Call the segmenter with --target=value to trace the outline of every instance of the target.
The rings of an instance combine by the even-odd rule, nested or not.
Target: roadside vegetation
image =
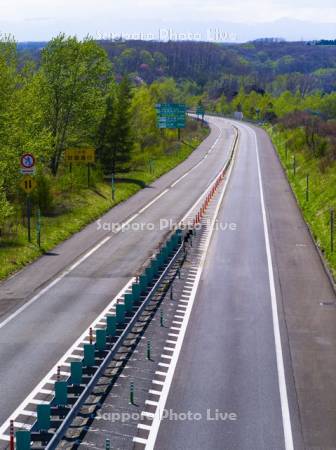
[[[334,222],[334,233],[332,245],[332,213],[336,218],[336,123],[332,121],[325,121],[305,113],[297,112],[285,117],[276,127],[266,127],[280,156],[281,161],[302,211],[305,219],[309,226],[316,242],[324,255],[334,277],[336,280],[336,227]]]
[[[185,103],[192,109],[202,104],[207,111],[228,115],[241,110],[245,118],[268,126],[305,216],[317,241],[335,272],[335,254],[330,247],[330,209],[335,208],[336,136],[336,46],[329,43],[292,43],[264,40],[232,45],[193,42],[97,41],[88,38],[83,41],[61,35],[48,43],[16,44],[11,37],[1,37],[0,43],[0,278],[5,276],[79,229],[116,203],[126,198],[185,158],[206,134],[207,130],[192,122],[182,134],[183,143],[177,142],[176,131],[166,131],[164,135],[156,127],[155,104],[167,102]],[[36,215],[40,210],[42,216],[41,249],[33,243],[27,246],[25,233],[27,224],[25,196],[19,186],[19,156],[28,151],[37,157],[37,188],[32,196],[35,227]],[[71,171],[64,158],[66,148],[95,148],[97,158],[88,188],[86,167],[73,166]],[[310,181],[310,201],[306,201],[305,186],[307,173]],[[115,201],[111,197],[112,172],[115,179]],[[293,154],[296,159],[296,176],[291,171]]]
[[[124,200],[184,160],[208,134],[208,129],[197,122],[189,120],[179,142],[176,129],[163,131],[157,130],[155,104],[162,102],[180,102],[184,100],[183,94],[173,79],[161,79],[149,85],[144,82],[135,84],[126,73],[121,77],[116,77],[113,67],[104,49],[91,39],[80,41],[60,35],[45,47],[38,62],[18,52],[16,43],[8,36],[0,40],[0,278],[4,278],[71,235],[118,203]],[[27,219],[26,196],[20,187],[20,156],[26,152],[32,152],[36,158],[36,175],[37,187],[31,195],[32,216],[31,225],[31,243],[27,243]],[[97,158],[90,170],[90,181],[87,166],[66,164],[64,151],[68,148],[95,148]],[[37,225],[41,224],[41,246],[37,240]],[[112,173],[114,181],[114,199],[112,199]]]
[[[91,188],[87,188],[87,174],[85,168],[73,168],[72,174],[64,172],[55,179],[51,179],[50,197],[52,201],[52,207],[49,213],[43,214],[41,220],[41,247],[38,246],[36,228],[37,223],[36,206],[32,220],[32,244],[27,243],[27,223],[21,208],[7,220],[0,242],[0,279],[4,278],[44,253],[49,251],[59,243],[66,239],[89,223],[95,220],[115,205],[125,200],[147,185],[185,160],[208,134],[208,129],[195,122],[189,121],[182,142],[177,142],[174,133],[166,137],[166,152],[149,161],[138,164],[136,169],[127,172],[115,173],[115,199],[112,200],[111,180],[108,176],[106,180],[99,171],[93,173]]]
[[[248,93],[242,89],[237,94],[229,103],[224,97],[219,99],[214,102],[212,108],[214,112],[220,113],[226,115],[230,115],[235,111],[242,111],[246,119],[258,122],[266,122],[275,123],[291,113],[303,112],[311,116],[315,116],[325,121],[336,118],[336,92],[332,92],[328,94],[322,91],[316,90],[302,94],[299,89],[294,93],[286,90],[277,95],[269,93],[261,93],[253,91]]]
[[[266,91],[257,89],[249,91],[242,87],[230,101],[224,95],[213,101],[211,109],[215,112],[229,116],[235,111],[242,111],[245,119],[260,124],[264,124],[272,139],[278,151],[282,163],[307,223],[333,274],[336,279],[336,132],[336,93],[334,87],[330,85],[323,90],[315,75],[307,73],[300,76],[296,74],[280,77],[271,84]],[[319,75],[330,73],[333,69],[324,68],[318,71]],[[282,90],[279,84],[280,79],[284,81]],[[279,85],[277,89],[272,89],[275,85]],[[291,89],[287,88],[291,82]]]

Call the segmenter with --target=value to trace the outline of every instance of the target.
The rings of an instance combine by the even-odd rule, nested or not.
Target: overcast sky
[[[234,34],[237,41],[255,37],[252,33],[259,33],[260,37],[271,34],[272,30],[268,25],[270,22],[279,21],[273,29],[275,34],[289,39],[293,37],[289,19],[315,23],[309,25],[299,24],[299,30],[295,24],[297,35],[306,39],[322,37],[321,32],[329,38],[332,32],[336,38],[336,9],[335,0],[235,0],[231,2],[223,0],[170,0],[163,2],[159,0],[48,0],[0,0],[0,32],[5,33],[13,33],[18,40],[45,40],[61,32],[82,36],[88,34],[94,36],[137,33],[158,35],[160,29],[170,29],[174,33],[199,33],[203,35],[211,28]],[[246,24],[245,28],[240,24]]]

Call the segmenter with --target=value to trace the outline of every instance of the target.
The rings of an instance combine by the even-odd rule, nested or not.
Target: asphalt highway
[[[335,381],[331,374],[335,364],[335,356],[328,351],[335,347],[335,307],[323,307],[319,300],[326,299],[328,305],[335,305],[335,294],[310,235],[295,201],[274,150],[265,132],[249,125],[236,123],[240,132],[240,143],[235,167],[219,213],[218,223],[236,223],[236,232],[215,229],[184,341],[165,407],[166,418],[161,421],[154,448],[169,450],[181,449],[270,450],[312,449],[317,450],[335,449],[335,409],[331,403],[335,396]]]
[[[0,285],[0,377],[0,426],[20,404],[127,282],[140,268],[157,247],[169,231],[165,226],[160,230],[160,220],[165,219],[178,222],[206,188],[225,163],[235,133],[230,125],[214,118],[210,120],[211,134],[185,162],[125,202],[113,209],[100,220],[102,224],[129,222],[134,225],[117,234],[99,229],[95,222],[53,251]],[[154,224],[155,230],[149,228],[141,224]]]
[[[97,223],[92,224],[39,260],[0,285],[0,426],[10,415],[127,282],[135,275],[167,234],[169,228],[159,229],[163,218],[177,223],[194,203],[225,163],[234,138],[233,124],[239,128],[239,140],[235,163],[218,215],[218,223],[224,225],[214,230],[165,407],[170,414],[158,425],[154,448],[158,450],[218,450],[336,450],[336,356],[336,295],[311,236],[301,214],[270,140],[264,131],[248,124],[208,117],[212,133],[185,162],[104,216],[100,223],[125,223],[138,225],[117,234],[97,228]]]

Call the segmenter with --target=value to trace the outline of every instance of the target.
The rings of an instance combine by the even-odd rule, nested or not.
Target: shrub
[[[2,233],[1,231],[4,225],[7,218],[12,214],[13,210],[12,206],[11,206],[7,200],[2,184],[2,182],[0,182],[0,237]]]
[[[54,202],[52,193],[51,188],[51,183],[49,177],[43,174],[38,174],[36,178],[37,183],[37,187],[33,195],[33,200],[36,205],[41,209],[42,214],[47,215],[52,212],[54,206]]]

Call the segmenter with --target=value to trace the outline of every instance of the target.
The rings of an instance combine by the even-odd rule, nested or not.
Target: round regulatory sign
[[[35,159],[33,155],[29,153],[25,153],[27,154],[22,155],[21,160],[21,166],[26,169],[29,169],[34,167],[35,163]]]

